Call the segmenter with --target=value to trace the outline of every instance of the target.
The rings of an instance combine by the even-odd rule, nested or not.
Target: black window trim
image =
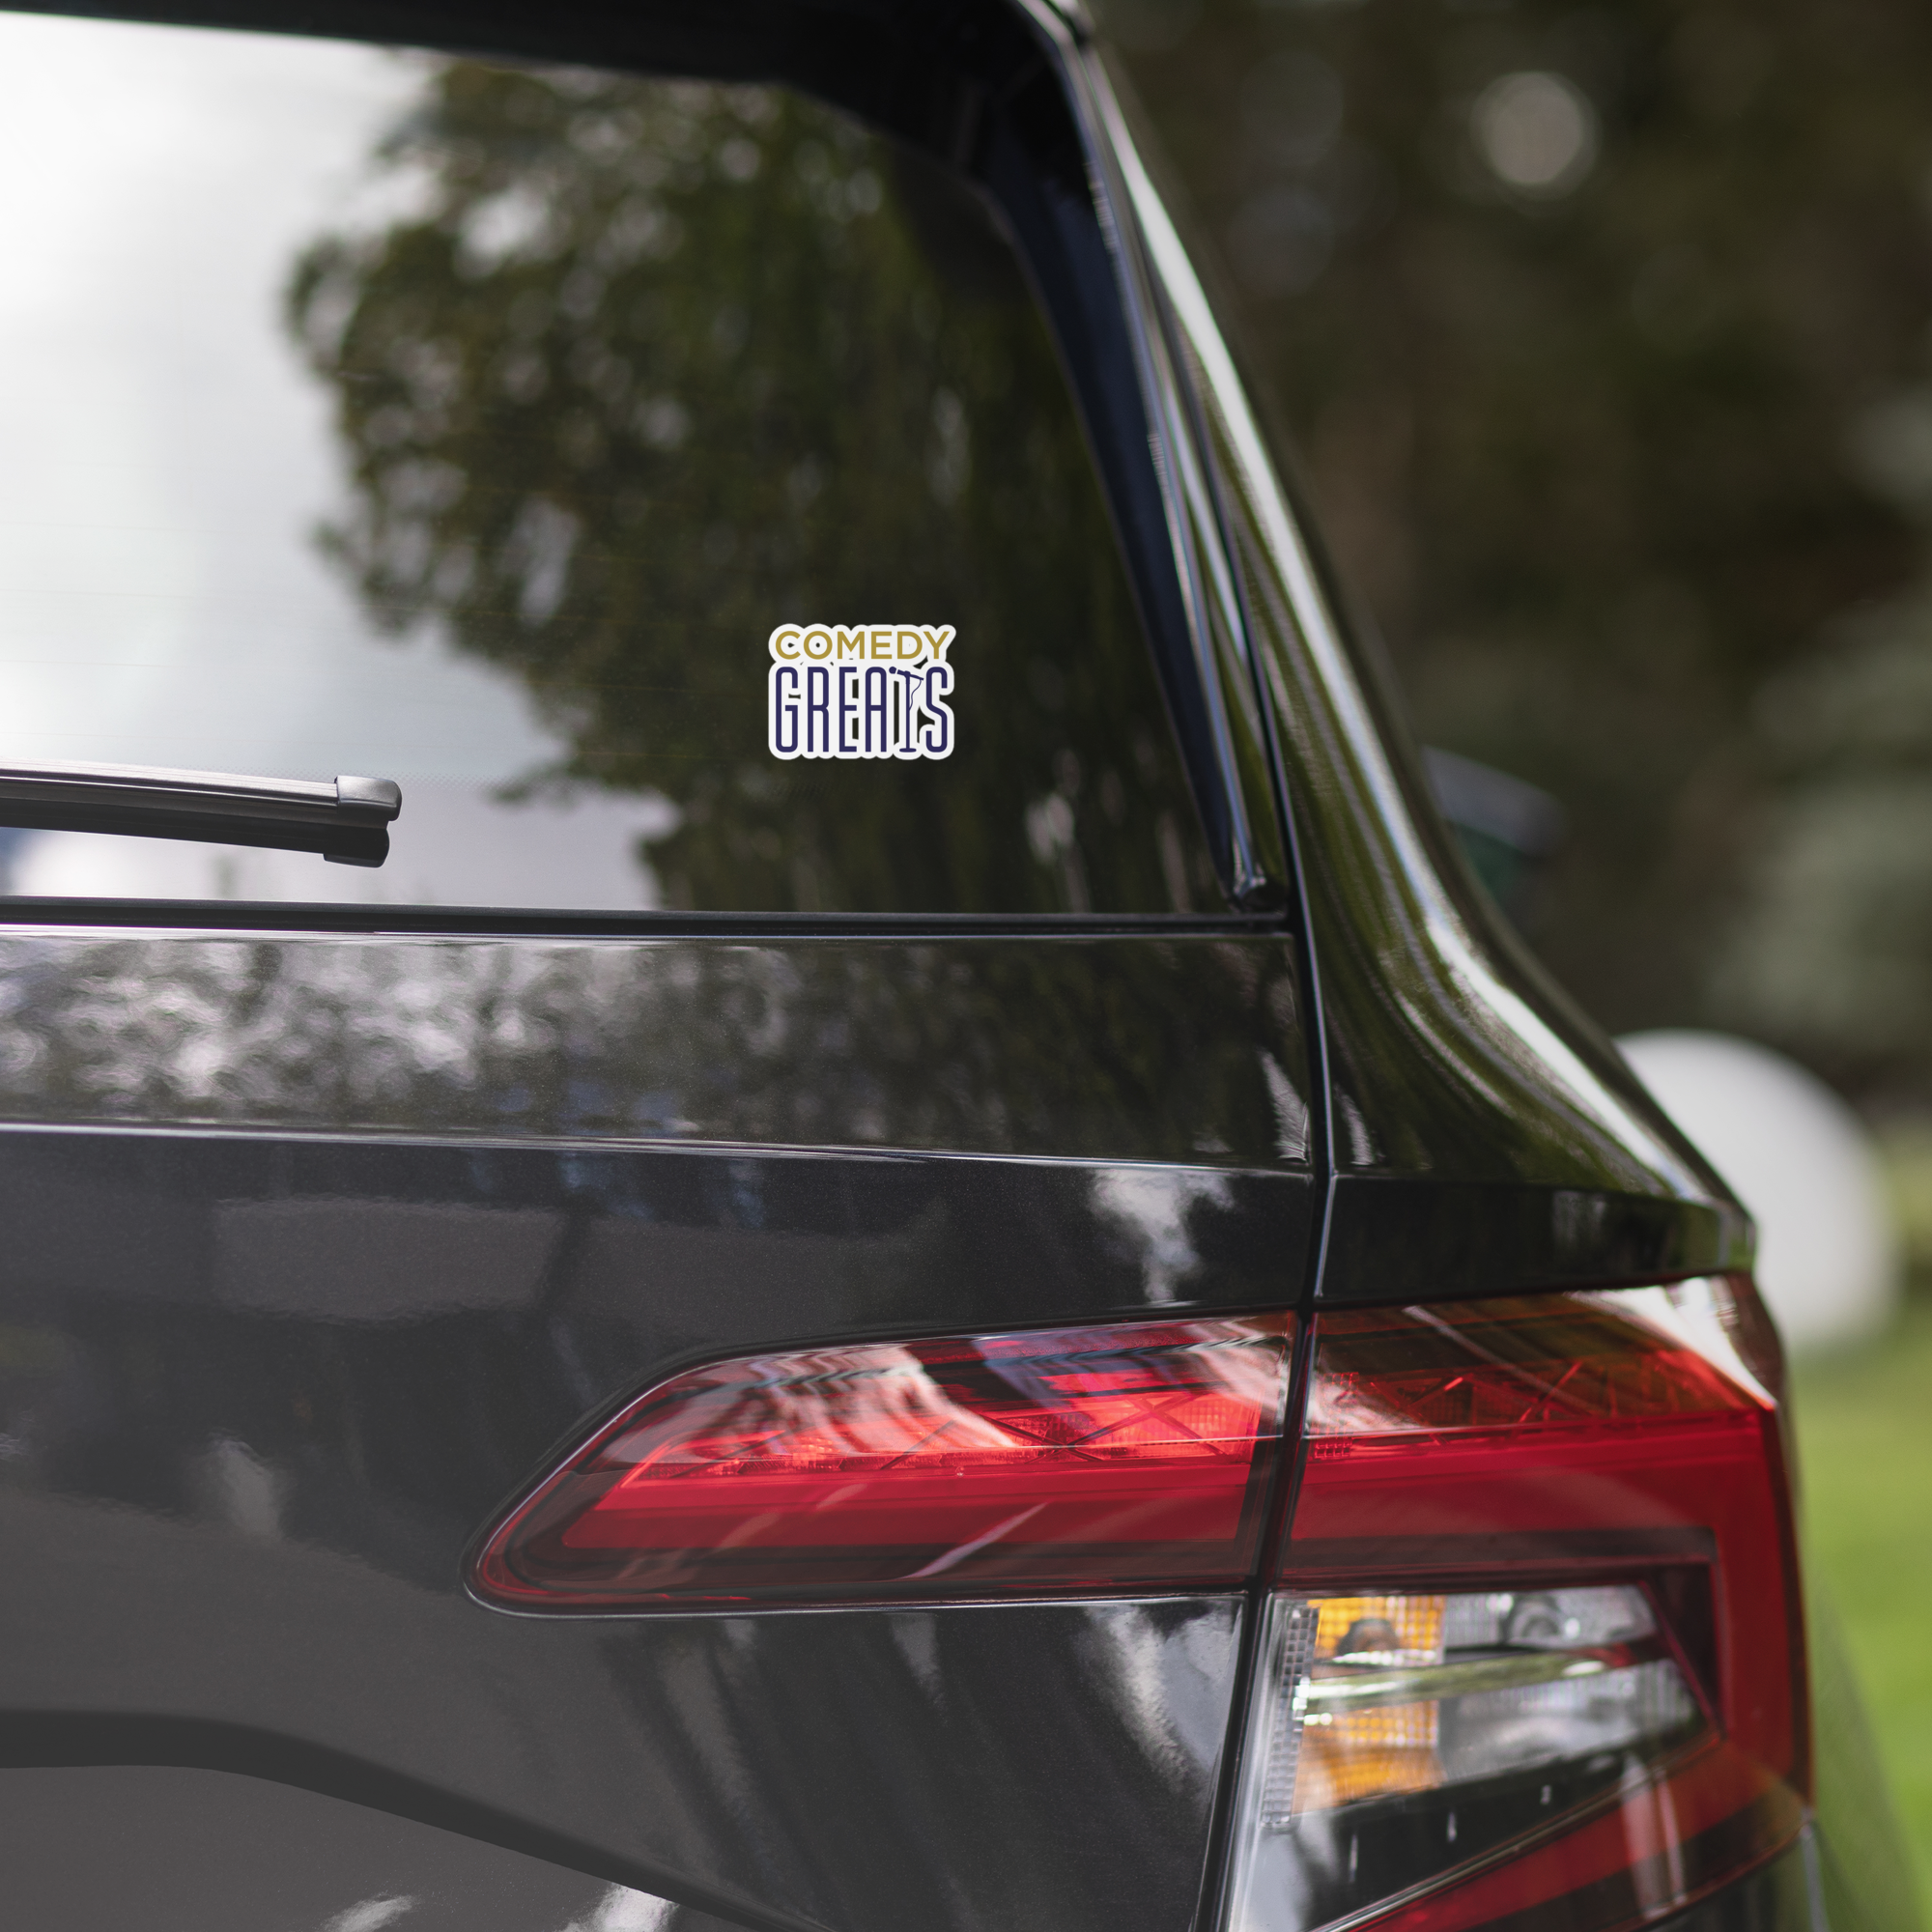
[[[687,939],[731,938],[776,940],[830,938],[898,940],[983,937],[1076,938],[1293,935],[1298,927],[1282,911],[1141,914],[841,913],[573,910],[330,902],[54,897],[0,897],[0,937],[49,928],[140,929],[173,934],[203,931],[293,937],[414,935],[518,938]]]

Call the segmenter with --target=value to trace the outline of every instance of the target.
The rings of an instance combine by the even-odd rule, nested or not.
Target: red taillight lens
[[[1450,1932],[1525,1914],[1575,1932],[1605,1932],[1678,1907],[1789,1843],[1804,1821],[1805,1729],[1799,1612],[1776,1405],[1731,1344],[1753,1329],[1748,1285],[1707,1281],[1675,1288],[1335,1314],[1318,1317],[1301,1486],[1280,1562],[1244,1763],[1232,1925],[1239,1932],[1297,1932],[1365,1918],[1414,1932]]]
[[[1238,1584],[1256,1568],[1266,1472],[1280,1436],[1290,1318],[1279,1314],[814,1350],[725,1361],[677,1376],[634,1402],[512,1511],[481,1546],[469,1574],[475,1594],[505,1608],[597,1611]]]
[[[1282,1314],[810,1350],[725,1361],[676,1376],[632,1403],[510,1511],[478,1548],[469,1580],[483,1601],[522,1611],[610,1612],[1229,1587],[1268,1580],[1238,1791],[1229,1932],[1305,1932],[1370,1921],[1397,1932],[1464,1932],[1501,1918],[1574,1932],[1618,1932],[1682,1906],[1789,1844],[1804,1819],[1806,1735],[1803,1651],[1771,1344],[1748,1283],[1712,1280],[1650,1289],[1319,1315],[1315,1328],[1299,1489],[1280,1550],[1262,1549],[1262,1519],[1282,1431],[1290,1319]]]

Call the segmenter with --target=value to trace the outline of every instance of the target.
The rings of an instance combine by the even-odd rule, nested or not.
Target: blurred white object
[[[1545,71],[1506,73],[1484,90],[1471,109],[1471,128],[1478,150],[1497,177],[1510,187],[1534,196],[1557,196],[1574,189],[1593,166],[1598,147],[1597,119],[1589,99],[1565,76]]]
[[[1754,1217],[1758,1228],[1757,1282],[1789,1348],[1797,1350],[1872,1335],[1887,1326],[1901,1288],[1898,1246],[1872,1139],[1853,1111],[1813,1074],[1767,1047],[1721,1034],[1673,1030],[1634,1034],[1616,1042],[1654,1095],[1732,1187]]]

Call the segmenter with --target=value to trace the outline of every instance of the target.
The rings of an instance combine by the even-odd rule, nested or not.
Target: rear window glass
[[[350,774],[398,780],[405,799],[386,866],[363,872],[305,855],[53,831],[0,830],[8,893],[638,909],[1167,912],[1213,903],[1213,882],[1112,530],[1055,352],[1010,249],[975,196],[940,170],[791,92],[499,66],[298,39],[0,14],[0,153],[21,192],[0,204],[0,761],[99,760],[309,780]]]

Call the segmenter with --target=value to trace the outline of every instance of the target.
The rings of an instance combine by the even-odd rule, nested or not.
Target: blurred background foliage
[[[1411,0],[1104,0],[1104,26],[1238,298],[1252,361],[1293,435],[1324,531],[1398,663],[1423,739],[1533,781],[1561,802],[1569,832],[1523,921],[1552,969],[1614,1033],[1683,1023],[1731,1027],[1793,1051],[1872,1110],[1913,1109],[1932,1098],[1932,604],[1923,539],[1932,509],[1932,17],[1910,0],[1632,0],[1613,9]]]
[[[1625,0],[1612,10],[1524,0],[1098,0],[1117,58],[1223,269],[1252,366],[1298,450],[1309,494],[1340,564],[1393,655],[1424,741],[1533,782],[1560,807],[1564,837],[1514,909],[1549,966],[1613,1033],[1684,1025],[1735,1031],[1782,1048],[1828,1078],[1878,1126],[1913,1286],[1903,1322],[1880,1342],[1798,1364],[1804,1509],[1812,1554],[1836,1598],[1932,1898],[1932,1675],[1923,1639],[1932,1562],[1932,12],[1911,0]]]

